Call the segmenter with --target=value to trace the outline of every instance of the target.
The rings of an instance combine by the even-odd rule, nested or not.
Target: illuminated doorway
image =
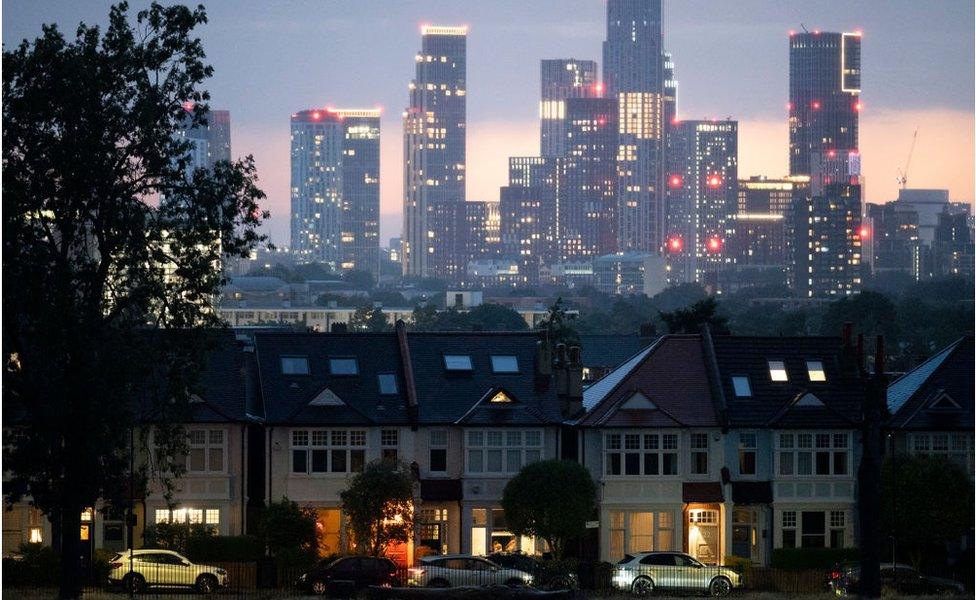
[[[687,550],[689,554],[704,564],[715,565],[721,563],[720,528],[720,514],[718,508],[692,508],[687,511]]]

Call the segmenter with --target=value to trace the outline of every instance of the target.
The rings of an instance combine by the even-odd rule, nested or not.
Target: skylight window
[[[806,361],[806,365],[810,382],[826,382],[826,376],[822,361]]]
[[[788,377],[784,361],[769,360],[768,362],[770,377],[773,382],[784,382],[788,381]]]
[[[358,375],[358,365],[355,358],[329,358],[330,372],[331,374],[341,376]]]
[[[519,368],[518,362],[516,356],[504,355],[492,355],[491,358],[492,369],[493,373],[519,373]]]
[[[472,371],[473,369],[471,358],[469,355],[444,355],[444,363],[446,371]]]
[[[394,395],[398,393],[397,381],[395,373],[381,373],[377,375],[380,393],[382,395]]]
[[[309,375],[309,366],[307,357],[303,356],[282,356],[280,360],[281,372],[285,375]]]
[[[736,397],[751,397],[752,395],[750,383],[748,377],[744,376],[732,376],[732,383]]]

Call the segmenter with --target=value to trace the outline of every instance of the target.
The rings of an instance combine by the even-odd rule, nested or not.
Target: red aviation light
[[[828,150],[827,154],[828,158],[835,158],[836,156],[836,151],[832,149],[830,150]]]
[[[319,120],[321,117],[321,113],[317,111],[316,111],[312,113],[312,119],[315,120]]]
[[[186,101],[182,103],[182,108],[187,112],[193,113],[195,107],[195,103],[192,101]]]
[[[713,174],[708,177],[707,181],[707,185],[712,188],[715,189],[719,188],[722,184],[722,178],[718,175]]]
[[[717,236],[711,236],[707,241],[707,248],[709,252],[715,253],[719,253],[722,249],[722,240]]]
[[[607,119],[604,117],[600,117],[599,119],[598,117],[597,124],[600,126],[605,126],[607,122]]]
[[[668,250],[672,253],[678,253],[682,251],[683,247],[683,240],[680,236],[676,235],[672,236],[668,239],[667,246]]]
[[[683,185],[683,179],[681,175],[677,174],[674,174],[669,177],[669,186],[673,189],[681,188]]]
[[[785,106],[788,111],[792,111],[794,107],[794,106],[793,102],[787,102]]]
[[[853,105],[853,109],[857,112],[858,112],[862,111],[864,106],[862,102],[858,101]]]
[[[862,226],[859,230],[859,235],[862,240],[869,239],[870,235],[870,231],[868,227],[864,226]]]
[[[821,109],[821,104],[820,102],[815,100],[816,101],[812,101],[811,105],[812,109],[817,110]]]
[[[594,85],[594,89],[597,94],[601,96],[604,90],[604,85],[601,83],[597,83]]]
[[[788,31],[788,33],[790,37],[792,37],[796,35],[796,31],[792,29]]]

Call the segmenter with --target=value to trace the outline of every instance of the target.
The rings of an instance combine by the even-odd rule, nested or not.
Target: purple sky
[[[288,244],[289,115],[309,106],[382,107],[382,241],[399,234],[402,178],[400,113],[405,105],[422,23],[468,24],[468,198],[494,200],[505,181],[508,156],[538,153],[539,59],[565,57],[601,60],[605,8],[603,0],[534,0],[448,1],[355,0],[309,1],[223,0],[207,4],[210,21],[200,32],[216,73],[209,85],[215,107],[231,110],[234,155],[254,154],[272,215],[269,229],[276,243]],[[970,0],[927,2],[908,0],[841,2],[836,0],[776,1],[665,0],[665,47],[673,53],[679,87],[679,116],[690,118],[731,116],[740,120],[740,175],[760,174],[780,175],[786,172],[787,33],[789,29],[864,30],[861,147],[868,202],[884,202],[896,196],[896,168],[904,162],[914,127],[920,127],[909,186],[949,188],[953,200],[973,201],[974,7]],[[105,23],[109,1],[4,0],[2,34],[6,47],[39,34],[41,23],[57,22],[70,33],[79,21]],[[133,1],[133,13],[148,3]]]

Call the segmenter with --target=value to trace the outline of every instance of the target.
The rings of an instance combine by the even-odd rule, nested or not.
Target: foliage
[[[726,334],[730,333],[727,325],[728,319],[717,314],[718,303],[712,296],[696,303],[686,309],[677,309],[671,312],[661,312],[660,316],[666,325],[669,333],[675,334],[679,333],[694,334],[699,333],[701,325],[708,325],[713,334]]]
[[[558,297],[554,303],[549,307],[546,317],[539,323],[537,329],[546,331],[548,339],[553,346],[562,343],[568,347],[580,344],[579,334],[573,325],[575,315],[567,314],[566,305],[562,297]]]
[[[143,546],[147,548],[156,548],[172,550],[180,553],[186,556],[192,540],[216,536],[216,529],[212,526],[201,524],[173,523],[160,522],[146,527],[144,533]]]
[[[381,307],[377,307],[372,305],[366,305],[357,309],[350,318],[349,329],[356,332],[379,332],[388,331],[392,329]]]
[[[300,506],[286,497],[279,502],[272,502],[266,507],[255,525],[256,535],[271,556],[286,564],[307,565],[316,559],[318,547],[317,515],[314,509]]]
[[[186,555],[192,562],[212,562],[216,561],[231,562],[248,562],[261,560],[265,553],[264,545],[259,537],[254,535],[228,536],[209,535],[211,536],[193,536],[188,539],[186,547]]]
[[[185,438],[181,423],[212,338],[206,331],[223,323],[210,306],[224,282],[220,257],[246,257],[263,238],[257,228],[268,215],[257,206],[262,199],[252,157],[190,172],[190,143],[180,131],[206,125],[209,95],[199,85],[212,74],[193,29],[207,21],[203,8],[155,5],[138,13],[133,26],[125,3],[112,7],[105,30],[80,24],[72,41],[55,26],[44,26],[41,37],[3,52],[3,252],[4,308],[3,355],[18,357],[3,373],[5,413],[25,426],[12,430],[3,466],[10,472],[9,489],[22,490],[65,532],[78,531],[81,511],[94,498],[115,499],[125,495],[129,432],[136,419],[134,397],[146,400],[138,416],[158,423],[154,441],[158,472],[178,474]],[[61,597],[78,596],[79,541],[77,534],[62,537]],[[179,334],[152,334],[159,329],[181,330]]]
[[[343,513],[347,518],[358,549],[372,556],[381,556],[388,544],[396,542],[405,543],[411,538],[413,527],[413,476],[408,465],[398,461],[383,460],[371,462],[350,481],[348,488],[340,494]]]
[[[816,569],[820,570],[829,568],[839,562],[858,560],[860,551],[856,548],[773,548],[771,555],[771,566],[774,568],[796,570]]]
[[[900,553],[907,553],[914,565],[920,564],[923,554],[931,549],[959,539],[974,527],[973,505],[974,501],[973,486],[966,472],[946,459],[899,455],[893,460],[887,459],[882,469],[882,492],[883,498],[881,514],[882,529],[887,536],[895,540]]]
[[[372,274],[367,271],[357,270],[349,270],[342,275],[342,279],[348,283],[352,284],[356,289],[365,290],[372,290],[375,285],[375,279]]]
[[[528,464],[506,484],[501,502],[509,529],[516,535],[533,535],[545,539],[552,551],[555,558],[561,558],[567,541],[577,538],[585,532],[585,522],[592,517],[596,501],[596,486],[586,468],[574,461],[553,459]]]
[[[35,544],[24,543],[20,547],[16,557],[4,557],[2,563],[3,587],[36,586],[47,586],[57,582],[60,569],[60,556],[50,547],[39,543]]]
[[[518,312],[502,305],[486,303],[464,312],[452,308],[438,311],[435,307],[429,304],[415,307],[411,326],[413,330],[420,331],[524,331],[529,327]]]
[[[370,295],[370,299],[374,302],[378,302],[384,306],[393,307],[405,307],[410,305],[406,298],[399,292],[386,290],[374,290]]]
[[[731,555],[725,555],[723,562],[724,566],[730,568],[740,574],[742,574],[753,566],[751,559],[743,557]]]

